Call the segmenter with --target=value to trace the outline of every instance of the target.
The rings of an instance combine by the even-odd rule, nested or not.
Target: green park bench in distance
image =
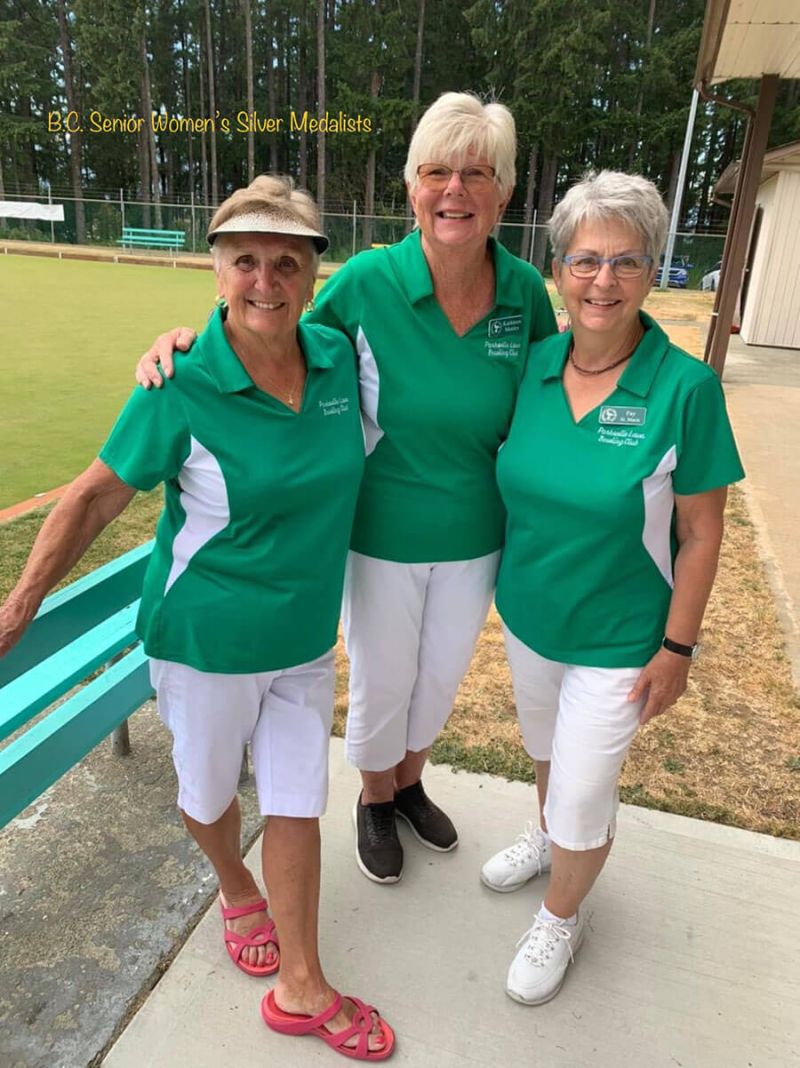
[[[0,662],[0,744],[105,665],[105,669],[0,750],[0,828],[8,823],[109,734],[120,728],[114,739],[116,752],[127,752],[127,734],[122,726],[131,714],[152,696],[147,660],[134,630],[144,572],[153,546],[151,541],[108,563],[47,598],[19,643]]]
[[[123,227],[121,239],[116,242],[124,248],[166,248],[175,251],[184,249],[186,241],[186,237],[184,231],[171,230],[149,229],[130,227]]]

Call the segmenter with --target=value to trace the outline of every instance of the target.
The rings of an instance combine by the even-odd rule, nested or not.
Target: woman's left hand
[[[634,687],[628,695],[628,700],[635,701],[647,697],[639,718],[641,726],[646,724],[650,719],[663,713],[676,702],[686,689],[691,660],[662,648],[655,655],[645,666]]]

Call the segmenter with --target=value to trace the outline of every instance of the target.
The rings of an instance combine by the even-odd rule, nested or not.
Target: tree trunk
[[[155,228],[162,229],[160,179],[152,117],[153,109],[146,39],[146,25],[143,19],[141,30],[140,43],[142,101],[142,112],[145,119],[144,130],[150,175],[149,182],[154,204]]]
[[[200,136],[201,162],[201,183],[203,204],[208,208],[209,202],[208,160],[207,145],[207,132],[202,128]],[[205,100],[205,69],[204,50],[201,42],[198,46],[199,94],[200,117],[206,117]]]
[[[636,122],[636,136],[631,139],[628,161],[628,170],[633,171],[638,145],[641,139],[641,118],[643,106],[644,86],[643,82],[644,70],[652,43],[655,15],[656,0],[649,0],[649,4],[645,46],[645,55],[640,73],[640,81],[635,110]]]
[[[412,136],[418,122],[421,87],[421,77],[426,7],[426,0],[418,0],[418,14],[415,55],[412,95],[412,110],[410,135]],[[406,217],[405,232],[409,234],[413,224],[413,215],[411,203],[407,200],[405,213]]]
[[[0,199],[5,199],[5,191],[3,170],[2,155],[0,155]]]
[[[317,0],[317,86],[318,112],[321,117],[325,114],[326,106],[325,61],[325,0]],[[316,197],[320,214],[324,216],[325,206],[326,162],[326,140],[324,130],[317,133],[317,182]]]
[[[276,82],[275,59],[276,55],[275,42],[275,24],[272,12],[272,5],[269,4],[267,14],[268,23],[267,58],[267,91],[269,115],[273,116],[277,114],[276,101]],[[272,172],[277,172],[279,168],[278,157],[278,138],[274,136],[269,136],[269,165]]]
[[[252,30],[252,15],[251,0],[242,0],[245,28],[245,35],[247,98],[247,109],[250,114],[254,111],[253,43]],[[248,122],[247,147],[247,178],[248,184],[254,180],[255,172],[254,135],[252,124]]]
[[[706,161],[698,208],[698,227],[703,226],[707,227],[709,222],[711,189],[711,183],[716,171],[716,153],[715,148],[717,139],[718,123],[718,108],[714,107],[707,140]]]
[[[207,64],[209,103],[209,117],[212,121],[210,128],[211,180],[211,197],[215,208],[219,202],[219,189],[217,163],[216,128],[216,98],[210,5],[208,0],[204,0],[207,55]]]
[[[81,161],[82,149],[81,134],[77,132],[67,135],[69,150],[69,160],[72,186],[75,208],[76,239],[78,244],[84,244],[86,240],[85,213],[81,184]],[[60,48],[62,53],[65,90],[68,111],[77,113],[78,109],[72,73],[71,45],[68,28],[65,4],[65,0],[57,0],[57,8]]]
[[[421,70],[422,66],[426,0],[419,0],[414,69],[412,95],[412,126],[411,133],[413,133],[417,123],[419,110],[421,86]]]
[[[181,30],[181,44],[182,70],[184,86],[184,107],[186,116],[192,116],[192,105],[191,82],[187,51],[187,38],[183,24]],[[193,141],[192,131],[187,131],[186,137],[188,166],[188,183],[190,193],[194,194],[196,186]]]
[[[373,240],[375,199],[376,155],[375,140],[373,137],[370,141],[370,149],[368,154],[365,187],[365,216],[362,229],[362,248],[370,248]],[[374,69],[371,76],[370,97],[373,102],[377,101],[382,79],[379,70]],[[375,114],[376,109],[373,105],[372,113]]]
[[[520,251],[520,258],[527,260],[530,253],[532,232],[530,228],[533,219],[534,207],[534,196],[536,184],[536,172],[538,164],[538,141],[531,148],[528,164],[528,179],[527,179],[523,219],[525,226],[523,230]]]
[[[682,150],[678,149],[673,153],[671,167],[668,191],[665,199],[668,209],[672,211],[676,193],[681,162]]]
[[[554,198],[555,183],[557,175],[559,160],[558,152],[554,150],[544,157],[538,203],[537,227],[534,242],[533,263],[540,271],[544,272],[548,238],[547,229],[543,224],[548,221],[552,213]]]
[[[298,91],[298,113],[302,116],[307,107],[307,88],[306,84],[307,66],[306,44],[305,39],[301,39],[298,52],[298,75],[297,79]],[[299,185],[303,188],[308,188],[308,135],[304,126],[299,133],[298,170]]]

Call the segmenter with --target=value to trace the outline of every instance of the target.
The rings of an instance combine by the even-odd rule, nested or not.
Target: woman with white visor
[[[406,185],[418,227],[400,244],[361,253],[346,262],[323,287],[309,320],[343,330],[357,349],[368,456],[353,528],[344,599],[344,634],[351,665],[346,757],[361,771],[362,790],[354,809],[357,863],[366,877],[383,884],[400,879],[404,857],[395,822],[401,816],[422,843],[434,850],[449,851],[458,844],[457,831],[447,815],[426,796],[421,779],[430,748],[449,715],[492,598],[506,519],[495,481],[495,458],[507,433],[530,342],[555,332],[555,318],[540,274],[490,237],[509,201],[515,181],[516,135],[510,110],[467,93],[445,93],[425,112],[412,138],[405,169]],[[175,330],[159,339],[136,370],[142,385],[161,383],[156,357],[169,375],[173,347],[187,348],[194,334]]]

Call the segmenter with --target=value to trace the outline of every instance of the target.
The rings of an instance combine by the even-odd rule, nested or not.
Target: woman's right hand
[[[135,374],[136,382],[148,390],[152,385],[159,389],[163,384],[163,377],[171,378],[174,372],[173,350],[189,351],[197,336],[196,332],[190,328],[180,326],[159,336],[150,348],[141,358],[136,367]]]
[[[0,605],[0,657],[4,656],[19,640],[36,613],[36,606],[31,607],[25,600],[12,594],[4,604]]]

